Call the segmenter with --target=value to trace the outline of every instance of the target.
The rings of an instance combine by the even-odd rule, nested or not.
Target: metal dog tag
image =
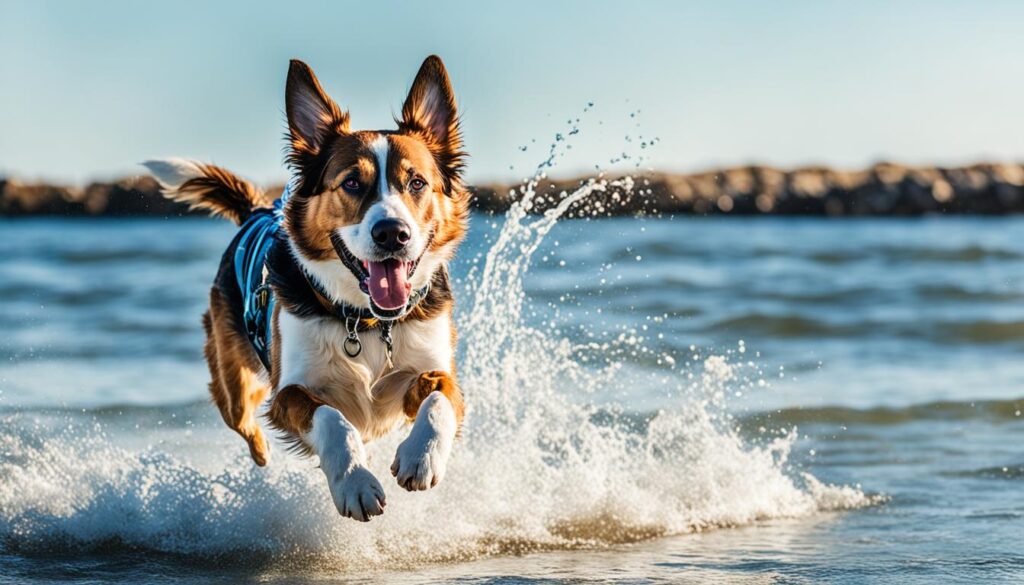
[[[347,337],[343,344],[343,348],[346,354],[351,358],[357,357],[361,352],[361,343],[357,337]]]

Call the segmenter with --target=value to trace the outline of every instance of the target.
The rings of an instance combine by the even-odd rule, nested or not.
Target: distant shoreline
[[[1003,215],[1024,213],[1024,165],[1013,163],[983,163],[960,167],[914,167],[881,162],[864,170],[846,171],[819,166],[785,170],[761,166],[738,167],[691,174],[649,173],[635,176],[635,186],[630,194],[612,190],[589,197],[587,209],[576,209],[571,215],[621,216],[647,214],[706,215],[753,215],[857,217],[916,216],[935,214],[979,215]],[[79,186],[23,182],[14,177],[0,178],[0,217],[181,217],[201,214],[161,197],[157,184],[148,175]],[[475,194],[474,206],[481,211],[501,212],[509,208],[520,188],[517,184],[483,184],[472,188]],[[542,181],[531,212],[542,212],[556,203],[562,190],[572,192],[582,179]],[[280,192],[281,186],[267,188],[272,195]]]

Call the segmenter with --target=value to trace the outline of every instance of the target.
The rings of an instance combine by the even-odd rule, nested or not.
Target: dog
[[[304,456],[317,455],[339,514],[364,522],[384,512],[387,500],[380,481],[367,469],[364,443],[388,433],[405,420],[413,423],[408,436],[398,447],[391,470],[401,488],[426,491],[441,481],[464,415],[463,396],[455,375],[454,351],[457,337],[452,315],[454,303],[447,266],[467,231],[470,195],[462,180],[466,158],[452,85],[440,57],[429,56],[418,71],[393,130],[351,131],[350,118],[325,92],[311,68],[299,60],[291,61],[286,83],[287,163],[294,176],[277,208],[256,186],[221,168],[180,158],[143,162],[159,182],[165,195],[243,226],[222,258],[203,321],[206,334],[205,353],[211,376],[210,393],[226,424],[245,440],[256,466],[267,465],[270,447],[255,416],[266,399],[271,401],[263,416],[289,446]]]

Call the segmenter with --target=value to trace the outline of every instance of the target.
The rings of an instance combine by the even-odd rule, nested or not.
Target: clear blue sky
[[[136,162],[150,157],[182,155],[216,162],[261,181],[282,179],[283,86],[289,57],[310,62],[329,92],[352,113],[355,127],[388,127],[423,56],[438,52],[449,67],[463,111],[472,179],[521,177],[543,158],[543,146],[590,102],[596,103],[560,172],[565,174],[603,163],[634,144],[625,135],[660,138],[646,164],[660,169],[685,170],[757,162],[788,166],[820,163],[851,167],[882,159],[951,164],[983,159],[1024,160],[1024,2],[809,1],[805,2],[438,2],[61,2],[0,0],[0,173],[75,181],[139,172]]]

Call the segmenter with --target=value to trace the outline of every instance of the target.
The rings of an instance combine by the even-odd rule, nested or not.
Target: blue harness
[[[267,281],[264,267],[267,256],[282,225],[284,205],[290,195],[290,189],[286,187],[284,193],[273,204],[272,208],[256,208],[247,220],[242,224],[235,248],[234,263],[237,283],[242,295],[243,303],[243,322],[249,339],[264,365],[269,370],[269,357],[272,334],[272,317],[274,306],[274,297]]]

